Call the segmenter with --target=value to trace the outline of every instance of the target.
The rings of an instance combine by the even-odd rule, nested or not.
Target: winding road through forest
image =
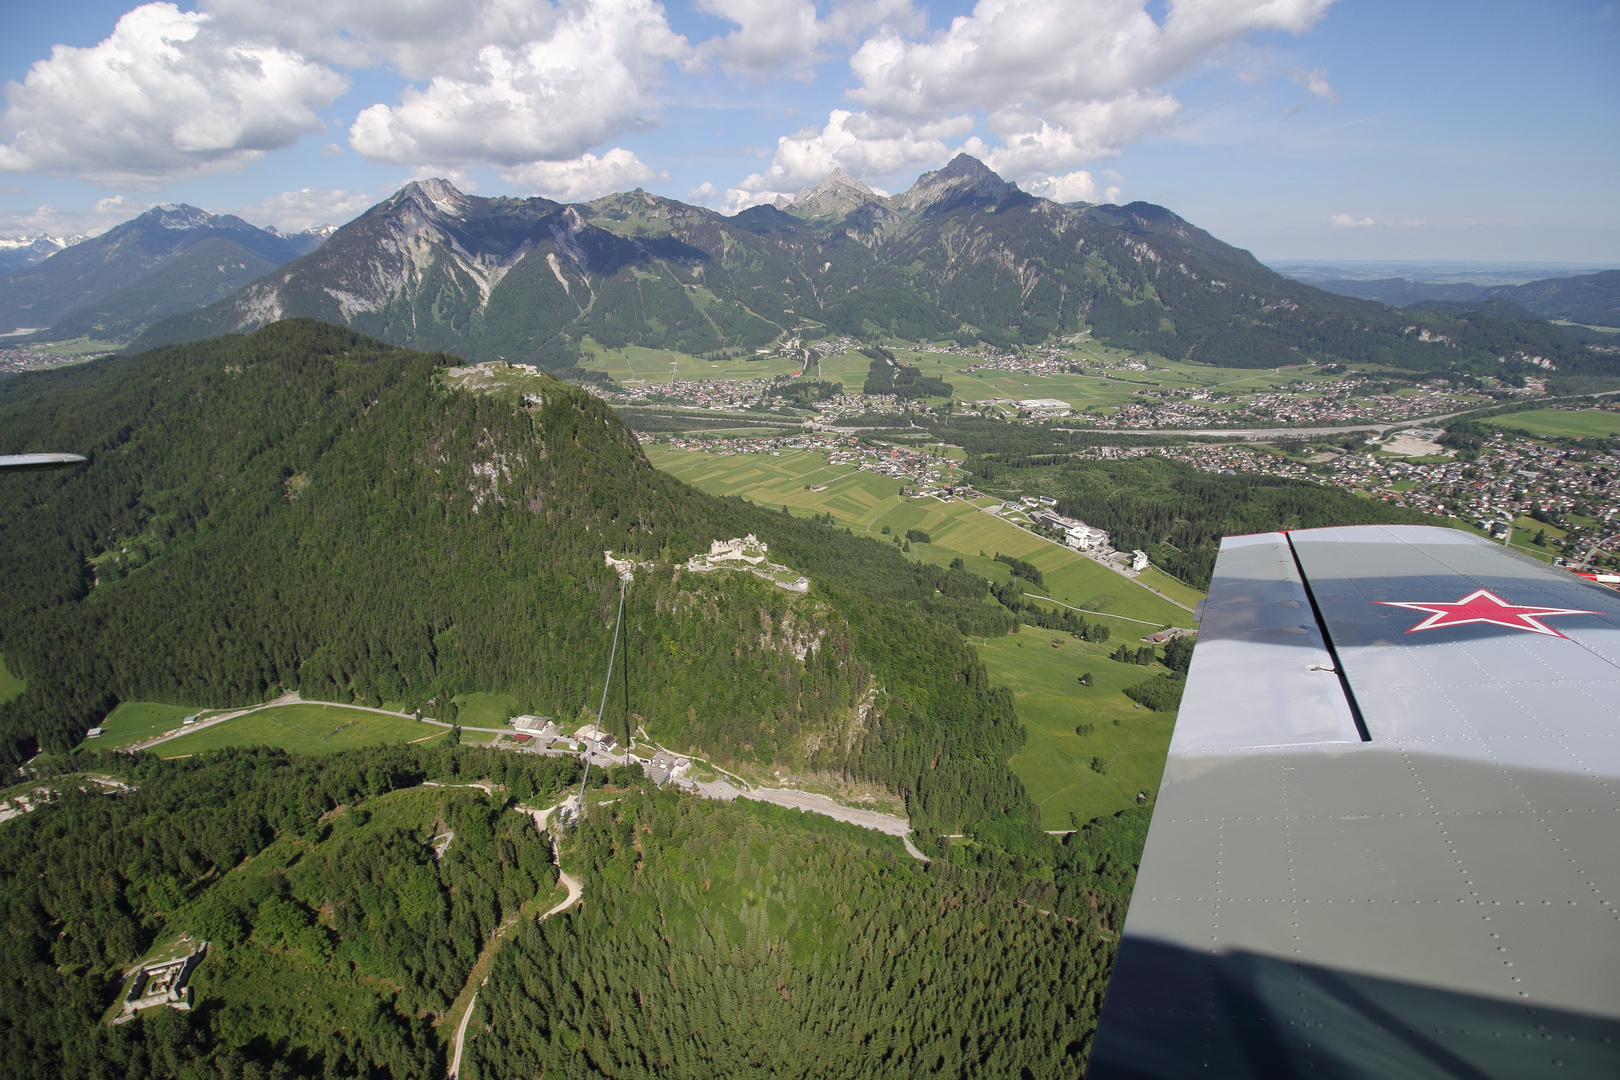
[[[537,923],[566,910],[576,904],[582,898],[583,886],[581,880],[562,870],[560,863],[560,855],[556,840],[552,837],[553,861],[558,870],[559,881],[567,889],[565,898],[537,918]],[[447,1074],[447,1080],[453,1080],[458,1075],[469,1024],[475,1010],[477,995],[475,990],[460,1020],[454,1038],[452,1055]],[[519,920],[515,917],[505,926],[498,929],[485,960],[492,959],[493,953],[505,931]],[[542,810],[527,811],[534,817],[537,827],[542,830],[553,807]],[[488,977],[487,972],[480,982],[480,988]]]

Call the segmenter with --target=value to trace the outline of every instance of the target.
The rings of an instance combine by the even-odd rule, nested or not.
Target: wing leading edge
[[[1135,890],[1092,1056],[1089,1077],[1447,1077],[1620,1076],[1620,805],[1620,596],[1450,529],[1366,526],[1227,538],[1222,545]]]

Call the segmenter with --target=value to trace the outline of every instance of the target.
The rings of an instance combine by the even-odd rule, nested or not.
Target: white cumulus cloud
[[[628,190],[653,180],[668,178],[668,174],[659,172],[643,162],[631,151],[616,147],[599,156],[589,153],[567,161],[537,161],[502,170],[500,174],[503,179],[531,192],[564,202],[589,200],[611,192]]]
[[[475,75],[481,50],[488,46],[515,50],[550,36],[571,2],[555,5],[544,0],[276,0],[201,0],[198,6],[235,34],[270,41],[321,62],[356,68],[385,65],[410,79],[440,77],[465,78]]]
[[[1090,171],[1079,170],[1060,176],[1051,176],[1026,184],[1031,194],[1061,203],[1097,201],[1097,185]],[[1111,189],[1117,194],[1118,188]]]
[[[350,129],[350,145],[369,160],[418,166],[489,163],[509,169],[535,162],[560,162],[578,158],[588,149],[623,132],[648,129],[657,122],[660,104],[652,90],[662,78],[665,64],[688,53],[688,43],[669,28],[661,6],[648,0],[585,0],[566,9],[545,38],[516,47],[485,45],[466,77],[438,76],[423,89],[407,88],[398,105],[375,104],[362,111]]]
[[[1349,214],[1343,213],[1336,213],[1330,217],[1330,223],[1333,227],[1342,228],[1354,228],[1371,227],[1375,225],[1375,221],[1371,216],[1358,219]]]
[[[265,197],[239,211],[240,216],[256,224],[269,224],[284,232],[300,232],[319,225],[344,225],[381,200],[364,192],[335,189],[302,188]]]
[[[942,117],[982,117],[999,144],[974,141],[963,147],[1003,174],[1033,187],[1056,184],[1088,162],[1114,156],[1128,143],[1167,126],[1181,106],[1161,84],[1210,60],[1256,31],[1303,32],[1319,22],[1333,0],[1170,0],[1163,21],[1155,19],[1146,0],[979,0],[972,12],[924,39],[914,40],[896,25],[884,25],[858,48],[849,61],[859,84],[848,96],[863,106],[864,127],[887,134],[898,126],[928,124]],[[782,141],[767,177],[796,174],[815,149],[802,134]],[[862,176],[844,161],[861,161],[862,151],[854,145],[839,143],[837,163]],[[1322,72],[1309,72],[1300,80],[1314,93],[1332,93]],[[868,137],[848,120],[842,126],[860,142]],[[751,176],[741,187],[756,187],[758,178]]]
[[[35,62],[22,82],[5,84],[6,110],[0,117],[0,171],[74,175],[103,184],[153,184],[169,178],[242,165],[326,127],[315,111],[329,105],[349,87],[346,77],[277,45],[240,40],[219,33],[207,14],[182,12],[171,2],[143,4],[120,17],[110,37],[91,47],[55,46],[49,58]]]
[[[815,63],[829,58],[822,46],[845,41],[874,26],[885,25],[914,31],[925,25],[925,20],[909,0],[846,0],[833,4],[823,18],[811,0],[694,0],[695,8],[734,23],[738,29],[699,44],[688,66],[696,69],[713,60],[729,75],[760,81],[783,72],[806,79]]]
[[[959,138],[972,129],[972,118],[962,116],[918,124],[884,119],[867,112],[833,110],[825,127],[803,129],[793,135],[781,137],[771,165],[765,171],[748,176],[738,187],[747,192],[790,192],[816,183],[837,167],[870,181],[899,172],[939,164],[950,156],[946,138]]]

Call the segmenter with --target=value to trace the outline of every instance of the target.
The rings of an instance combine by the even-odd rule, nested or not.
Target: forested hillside
[[[0,449],[72,446],[92,460],[68,473],[11,477],[0,489],[0,653],[28,690],[0,710],[0,741],[11,760],[72,744],[122,699],[220,706],[255,702],[295,688],[309,698],[422,706],[474,690],[507,692],[532,711],[568,718],[597,706],[619,591],[604,549],[647,561],[629,591],[626,612],[630,710],[656,739],[718,756],[875,781],[904,796],[914,825],[953,833],[982,816],[1037,816],[1006,762],[1023,741],[1008,692],[993,688],[961,632],[1005,632],[1012,619],[997,606],[944,593],[940,568],[916,566],[887,545],[731,500],[711,499],[652,469],[612,411],[576,387],[549,379],[528,401],[442,389],[434,372],[452,359],[392,348],[338,327],[290,320],[259,332],[0,383]],[[676,564],[713,541],[754,532],[814,586],[801,596],[748,575],[683,573]],[[630,721],[616,692],[607,719],[622,734]]]
[[[560,834],[564,865],[584,883],[584,904],[536,926],[535,916],[557,900],[551,841],[513,801],[543,805],[580,779],[576,761],[440,745],[375,748],[316,758],[245,749],[164,762],[151,755],[88,754],[35,760],[30,785],[55,792],[30,813],[0,826],[0,1078],[95,1080],[114,1076],[234,1080],[434,1080],[445,1075],[456,1026],[451,1000],[464,996],[498,926],[509,931],[476,998],[462,1076],[1009,1075],[1075,1077],[1083,1068],[1147,823],[1146,810],[1133,810],[1064,838],[1021,832],[1016,855],[996,854],[987,832],[928,867],[907,857],[893,838],[759,803],[724,804],[638,787],[614,790],[581,830]],[[105,1022],[135,962],[204,941],[208,952],[191,980],[191,1011],[152,1008],[117,1026]],[[128,788],[107,796],[84,782],[85,770],[117,776]]]
[[[1059,844],[1058,885],[1021,882],[1009,892],[1003,876],[939,863],[923,868],[877,837],[793,811],[636,794],[600,811],[575,839],[586,879],[606,886],[576,916],[525,928],[515,947],[502,951],[480,996],[463,1067],[466,1080],[545,1075],[694,1080],[720,1076],[826,1077],[1073,1077],[1082,1073],[1111,960],[1113,935],[1134,876],[1133,844],[1138,850],[1146,816],[1133,812]]]
[[[1419,372],[1534,373],[1529,358],[1548,355],[1545,338],[1561,342],[1557,368],[1564,374],[1614,374],[1620,367],[1537,318],[1504,321],[1486,333],[1446,311],[1412,313],[1327,292],[1284,277],[1159,206],[1065,206],[1023,193],[965,154],[898,195],[883,198],[847,178],[780,207],[758,206],[732,217],[637,190],[567,207],[542,199],[488,199],[465,195],[443,180],[415,181],[341,230],[319,251],[280,268],[216,304],[154,325],[135,345],[140,348],[252,329],[287,315],[341,322],[399,345],[450,350],[473,359],[521,359],[563,372],[576,362],[585,338],[613,349],[631,344],[701,355],[748,353],[777,339],[843,333],[874,341],[886,337],[1008,346],[1086,333],[1108,345],[1225,366],[1270,367],[1307,361],[1372,362]]]
[[[166,762],[151,756],[90,755],[37,761],[34,781],[58,792],[53,800],[0,827],[0,900],[6,912],[0,987],[0,1077],[198,1076],[204,1066],[223,1080],[281,1076],[438,1078],[443,1075],[442,1036],[429,1027],[459,992],[491,931],[537,897],[548,896],[557,874],[529,816],[504,811],[505,793],[491,800],[476,788],[422,787],[485,778],[540,795],[578,781],[578,764],[570,759],[540,759],[460,747],[393,747],[314,759],[252,749]],[[102,1023],[131,963],[184,935],[208,943],[208,956],[191,984],[199,1007],[189,1014],[158,1007],[117,1028]],[[57,768],[109,770],[128,782],[128,793],[109,796],[80,791],[73,772],[53,779]],[[443,829],[455,836],[437,857],[427,841]]]

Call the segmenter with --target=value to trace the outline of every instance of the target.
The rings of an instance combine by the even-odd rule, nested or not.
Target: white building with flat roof
[[[1065,530],[1065,543],[1076,550],[1085,551],[1108,547],[1109,535],[1106,531],[1079,522]]]
[[[1058,399],[1038,398],[1020,400],[1017,405],[1021,408],[1035,414],[1050,416],[1067,416],[1071,414],[1072,408],[1068,402]]]

